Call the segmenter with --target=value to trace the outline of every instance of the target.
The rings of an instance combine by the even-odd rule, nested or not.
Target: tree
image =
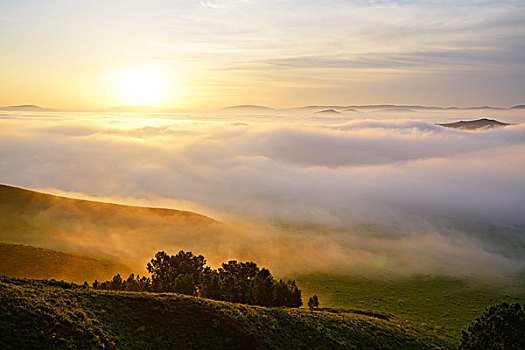
[[[231,260],[226,263],[223,263],[221,268],[218,269],[218,272],[220,280],[220,286],[222,294],[221,300],[244,303],[249,302],[251,290],[252,281],[255,278],[259,271],[258,266],[252,262],[238,262],[234,260]]]
[[[116,290],[122,290],[122,277],[119,275],[121,274],[118,274],[114,276],[112,280],[109,284],[109,289]]]
[[[212,299],[266,306],[279,306],[298,307],[302,305],[301,292],[297,287],[294,281],[276,282],[268,269],[259,267],[253,262],[239,262],[232,260],[222,264],[219,269],[213,270],[207,266],[204,256],[200,255],[196,256],[191,252],[181,250],[175,255],[169,255],[163,251],[157,252],[147,265],[147,269],[152,278],[132,274],[124,281],[119,274],[115,275],[112,280],[99,283],[95,281],[92,288],[106,290],[116,290],[140,292],[175,292],[190,295],[195,295]]]
[[[152,287],[153,291],[162,292],[176,292],[191,295],[197,295],[197,287],[203,276],[204,266],[206,261],[203,255],[195,256],[190,252],[185,252],[182,250],[175,255],[170,256],[163,251],[156,253],[154,258],[147,265],[147,270],[152,276]]]
[[[274,280],[269,270],[264,268],[257,272],[255,276],[251,281],[250,286],[249,293],[247,297],[247,303],[252,304],[266,306],[274,305]]]
[[[484,349],[525,349],[525,309],[519,304],[513,304],[503,303],[498,305],[486,308],[481,317],[477,318],[468,328],[468,332],[462,331],[462,340],[459,349],[465,350]]]
[[[134,273],[131,273],[124,283],[123,289],[127,291],[138,291],[138,284],[136,280],[135,281],[135,277]]]
[[[287,282],[287,286],[289,291],[289,295],[288,297],[286,306],[293,307],[298,307],[302,306],[303,302],[302,301],[302,295],[294,280],[290,280]],[[317,307],[319,304],[318,299],[317,301]]]
[[[199,296],[216,300],[221,300],[222,296],[221,283],[220,278],[218,272],[207,267],[204,272],[203,276],[198,292]]]
[[[308,305],[308,307],[311,309],[309,310],[313,310],[319,306],[319,301],[317,295],[313,295],[315,296],[309,298]]]

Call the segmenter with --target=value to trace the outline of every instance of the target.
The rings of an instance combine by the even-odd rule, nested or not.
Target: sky
[[[46,107],[73,109],[99,109],[117,106],[142,105],[164,108],[203,110],[241,104],[255,104],[282,107],[323,104],[351,105],[380,103],[469,106],[474,105],[510,106],[525,103],[525,1],[461,0],[457,1],[271,0],[0,0],[0,105],[36,104]]]

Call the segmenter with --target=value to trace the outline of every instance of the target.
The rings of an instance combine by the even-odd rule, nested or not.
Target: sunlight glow
[[[165,84],[162,73],[156,70],[144,70],[125,70],[120,73],[119,78],[119,84],[124,102],[129,105],[140,106],[153,106],[160,103],[166,90]]]

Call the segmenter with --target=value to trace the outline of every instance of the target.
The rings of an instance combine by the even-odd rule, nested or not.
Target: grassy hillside
[[[160,249],[169,250],[177,250],[183,247],[188,250],[197,248],[205,236],[210,245],[214,244],[214,236],[219,240],[224,229],[222,224],[205,216],[190,212],[177,210],[128,206],[60,197],[4,185],[0,185],[0,241],[25,244],[92,256],[120,259],[126,266],[128,261],[135,261],[142,269],[146,259]]]
[[[485,307],[506,301],[510,303],[516,302],[525,304],[525,275],[508,276],[500,279],[484,280],[472,278],[458,278],[434,276],[418,276],[402,278],[382,277],[365,277],[317,274],[294,276],[305,297],[316,293],[320,298],[321,306],[350,309],[380,310],[413,321],[422,326],[431,325],[437,329],[439,333],[446,334],[459,339],[462,330],[484,311]]]
[[[125,349],[349,349],[363,348],[422,349],[450,348],[454,345],[449,340],[436,336],[432,330],[419,328],[410,322],[387,315],[365,315],[355,312],[333,310],[329,311],[311,311],[304,309],[268,308],[214,301],[173,294],[158,295],[141,293],[103,292],[55,281],[20,280],[9,278],[0,278],[0,349],[88,348]]]
[[[81,283],[85,281],[102,280],[110,279],[117,272],[124,274],[131,272],[130,268],[116,262],[71,254],[53,250],[24,245],[5,243],[0,242],[0,275],[29,278],[46,279],[55,278],[53,279],[70,281]]]
[[[265,233],[248,231],[240,240],[235,232],[229,232],[225,225],[204,216],[188,212],[164,209],[134,207],[66,198],[0,185],[0,242],[23,243],[76,254],[70,255],[47,250],[13,245],[0,244],[0,274],[39,278],[52,278],[78,282],[109,279],[113,274],[128,272],[122,266],[131,266],[132,271],[143,274],[145,264],[159,249],[173,253],[181,249],[205,254],[212,266],[233,257],[240,259],[238,252],[243,252],[248,259],[260,262],[254,252],[246,247],[253,247],[267,239]],[[294,278],[303,292],[304,301],[314,293],[319,295],[323,307],[373,310],[377,312],[385,312],[410,320],[414,324],[441,335],[458,339],[462,329],[483,311],[486,306],[502,301],[525,303],[525,279],[523,275],[500,280],[482,281],[466,278],[458,279],[435,276],[419,276],[407,278],[394,278],[371,276],[363,277],[319,274],[309,275],[276,276]],[[476,233],[485,235],[484,241],[498,240],[507,242],[507,255],[521,256],[521,247],[510,239],[515,236],[513,232],[497,231],[490,228],[475,228]],[[270,246],[272,251],[290,247],[274,241]],[[368,235],[382,233],[376,228],[362,232]],[[309,233],[308,229],[297,226],[294,230]],[[320,235],[328,232],[329,228],[319,228]],[[92,259],[78,256],[79,254],[98,258]],[[119,260],[120,264],[108,263]]]

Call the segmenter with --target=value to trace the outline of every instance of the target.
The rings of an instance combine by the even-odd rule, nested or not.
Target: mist
[[[141,263],[157,249],[175,250],[183,249],[205,254],[213,265],[230,258],[255,260],[282,274],[322,271],[406,274],[429,273],[456,275],[479,273],[489,275],[505,272],[519,272],[525,269],[525,112],[518,110],[430,110],[420,111],[362,110],[334,115],[315,113],[314,109],[292,110],[252,110],[178,114],[0,112],[0,182],[52,193],[129,204],[185,209],[205,214],[224,223],[221,228],[196,235],[185,232],[174,233],[165,228],[160,234],[147,236],[91,225],[89,235],[85,225],[65,238],[47,244],[82,253],[108,254],[112,246],[120,246],[119,252]],[[514,124],[504,128],[476,131],[451,130],[434,124],[481,117],[493,118]]]

